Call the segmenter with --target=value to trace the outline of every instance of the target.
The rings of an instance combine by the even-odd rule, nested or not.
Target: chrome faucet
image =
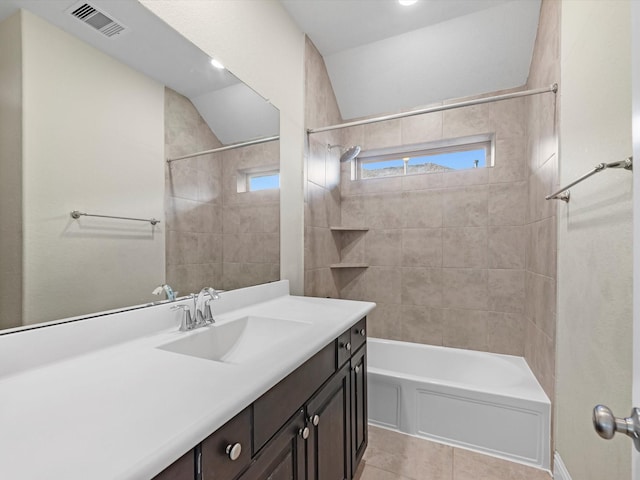
[[[175,301],[176,297],[176,294],[172,288],[167,284],[162,284],[157,287],[153,290],[152,294],[156,295],[160,295],[164,290],[167,300],[171,301]]]
[[[194,308],[196,312],[195,326],[196,327],[209,325],[216,322],[213,317],[210,302],[220,298],[217,291],[209,286],[202,289],[194,300]],[[204,300],[205,296],[209,296],[209,300]],[[204,305],[202,305],[203,299],[204,301]]]

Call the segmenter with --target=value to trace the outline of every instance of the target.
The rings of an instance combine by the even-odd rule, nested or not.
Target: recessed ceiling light
[[[211,61],[211,65],[218,69],[223,69],[225,68],[223,64],[219,61],[213,58],[211,58],[210,63]]]
[[[398,3],[403,6],[409,6],[414,4],[417,3],[417,0],[398,0]]]

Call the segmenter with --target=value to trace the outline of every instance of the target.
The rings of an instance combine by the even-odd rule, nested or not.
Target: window
[[[365,179],[395,176],[446,172],[458,170],[487,167],[492,165],[493,137],[488,135],[462,138],[419,145],[406,146],[368,152],[361,154],[354,163],[352,179]]]
[[[250,192],[272,189],[278,189],[279,187],[280,176],[278,168],[273,168],[263,169],[256,169],[242,170],[237,172],[237,193]]]
[[[279,188],[279,171],[274,173],[258,174],[248,175],[248,191],[254,191],[270,189],[275,189]]]

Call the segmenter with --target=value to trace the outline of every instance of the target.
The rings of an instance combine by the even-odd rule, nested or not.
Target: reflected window
[[[280,175],[279,168],[271,166],[267,168],[263,167],[241,170],[237,170],[237,192],[240,193],[279,189],[280,185]]]

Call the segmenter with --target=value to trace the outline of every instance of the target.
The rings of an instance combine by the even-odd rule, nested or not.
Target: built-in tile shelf
[[[343,231],[347,232],[360,231],[367,231],[370,229],[367,227],[359,227],[339,226],[331,226],[330,229],[332,231]]]
[[[344,232],[346,233],[353,232],[357,233],[362,232],[366,232],[370,229],[368,227],[346,226],[331,226],[329,230],[336,232]],[[369,268],[369,264],[364,263],[346,262],[342,263],[332,264],[330,266],[331,269],[342,269],[365,268]]]

